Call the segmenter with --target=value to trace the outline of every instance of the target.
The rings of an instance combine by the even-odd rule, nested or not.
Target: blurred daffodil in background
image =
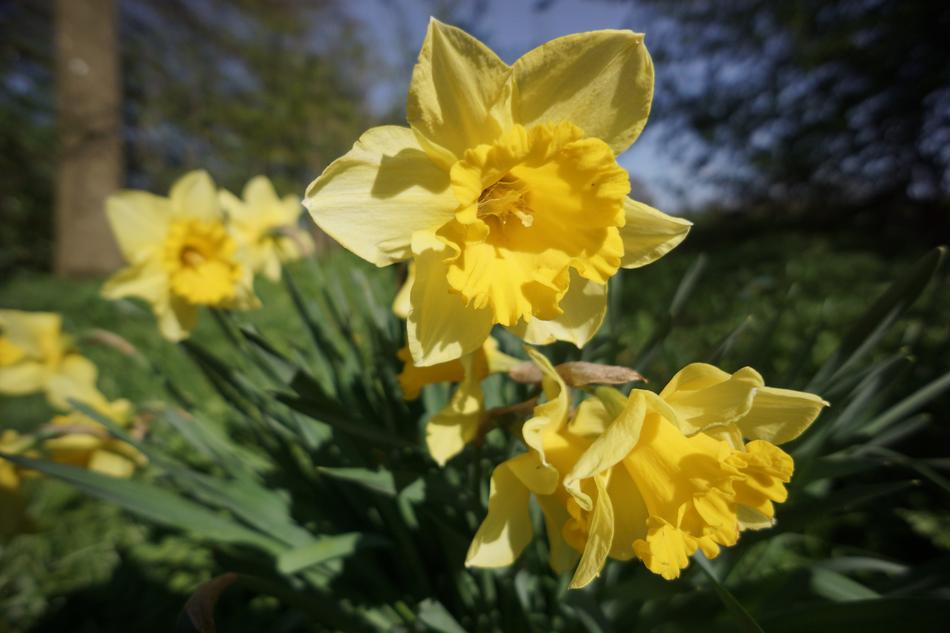
[[[481,42],[462,31],[432,19],[411,79],[407,108],[409,127],[386,126],[369,129],[346,155],[331,164],[309,187],[304,202],[317,224],[349,250],[380,267],[409,259],[415,264],[411,284],[396,305],[408,315],[408,346],[416,366],[426,366],[457,359],[480,348],[495,323],[505,326],[532,344],[566,340],[582,347],[600,327],[606,307],[607,281],[621,268],[635,268],[651,263],[679,244],[690,230],[690,222],[669,216],[627,197],[630,180],[615,158],[635,141],[646,124],[653,95],[653,66],[641,35],[628,31],[598,31],[559,38],[540,46],[509,67]]]
[[[95,389],[96,369],[93,363],[79,353],[70,337],[62,332],[62,319],[59,314],[46,312],[30,312],[18,310],[0,310],[0,394],[11,395],[26,395],[37,392],[44,392],[52,405],[58,408],[67,408],[65,391],[79,389]]]
[[[314,246],[311,235],[298,224],[302,210],[300,199],[294,195],[278,196],[270,180],[264,176],[256,176],[247,183],[243,191],[243,200],[226,190],[219,191],[220,203],[227,216],[229,226],[239,246],[244,252],[249,265],[254,273],[258,273],[273,281],[280,280],[283,262],[296,260],[313,252]]]
[[[571,586],[582,588],[598,576],[608,557],[620,560],[639,558],[651,571],[668,579],[676,578],[697,550],[712,559],[722,547],[736,544],[741,528],[769,526],[774,519],[774,503],[785,501],[794,466],[791,457],[775,445],[798,437],[828,404],[815,394],[765,387],[760,374],[746,367],[731,375],[707,364],[693,364],[680,371],[660,394],[636,388],[627,396],[612,388],[600,387],[570,415],[568,387],[546,358],[529,349],[544,376],[545,402],[537,406],[533,417],[524,424],[522,436],[530,450],[499,465],[492,476],[488,514],[471,544],[466,564],[483,568],[511,565],[533,536],[527,501],[533,494],[543,510],[551,552],[550,565],[558,572],[569,570],[579,558]]]
[[[164,338],[175,341],[185,338],[196,324],[199,305],[232,309],[252,309],[260,304],[252,290],[253,274],[251,266],[243,260],[235,240],[229,232],[214,183],[205,171],[193,171],[183,176],[173,185],[167,198],[140,191],[127,190],[111,195],[107,201],[106,211],[113,233],[128,264],[107,281],[102,290],[103,297],[110,299],[137,297],[149,302]]]

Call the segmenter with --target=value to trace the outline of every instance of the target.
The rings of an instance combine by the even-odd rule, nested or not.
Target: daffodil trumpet
[[[598,331],[606,309],[607,281],[622,268],[637,268],[657,260],[684,240],[691,224],[631,199],[629,177],[615,158],[635,141],[646,124],[653,96],[653,66],[641,34],[617,30],[582,33],[552,40],[508,66],[481,42],[461,30],[432,19],[412,75],[407,104],[408,127],[386,126],[369,129],[346,155],[333,162],[308,188],[304,202],[316,224],[350,251],[379,266],[410,260],[410,278],[393,307],[407,316],[408,351],[417,367],[454,361],[479,349],[496,323],[506,327],[529,343],[542,344],[564,339],[581,347]]]

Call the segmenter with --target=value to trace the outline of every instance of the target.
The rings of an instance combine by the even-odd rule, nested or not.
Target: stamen
[[[533,212],[527,204],[526,195],[526,188],[523,182],[507,173],[506,175],[484,190],[478,200],[478,217],[484,220],[495,218],[504,225],[512,216],[518,219],[525,228],[533,225]]]

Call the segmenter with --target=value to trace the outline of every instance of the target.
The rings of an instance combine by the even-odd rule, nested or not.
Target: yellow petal
[[[748,367],[743,368],[731,375],[711,365],[699,363],[689,365],[676,374],[659,395],[677,414],[677,422],[681,431],[687,435],[695,434],[710,426],[722,425],[734,422],[749,412],[757,389],[764,385],[762,378],[755,370]]]
[[[0,393],[8,395],[26,395],[40,391],[44,388],[47,375],[46,367],[41,363],[33,361],[23,361],[13,365],[0,367]]]
[[[371,128],[361,136],[350,152],[335,161],[308,187],[304,204],[317,225],[342,245],[367,261],[383,266],[409,257],[412,233],[421,230],[434,230],[452,218],[457,203],[449,187],[448,174],[432,162],[418,144],[411,130],[396,125]]]
[[[504,114],[500,120],[493,116],[493,105],[507,94],[506,84],[512,70],[486,46],[463,30],[430,19],[428,30],[412,75],[407,104],[407,119],[427,151],[447,168],[469,148],[492,141],[508,124],[507,107],[494,110]]]
[[[56,357],[62,353],[63,342],[61,337],[62,319],[59,314],[44,312],[33,312],[7,309],[0,311],[0,333],[14,346],[33,359],[48,359],[52,357]]]
[[[159,259],[153,258],[138,262],[120,270],[108,279],[101,289],[102,298],[113,300],[129,297],[138,297],[154,305],[166,301],[169,294],[168,276]]]
[[[532,539],[533,529],[529,512],[530,491],[516,473],[529,471],[538,465],[537,455],[526,453],[512,458],[496,467],[492,474],[487,514],[471,543],[466,558],[466,567],[500,567],[512,564]]]
[[[736,422],[744,436],[753,439],[766,440],[774,444],[781,444],[795,439],[809,427],[828,403],[817,395],[805,392],[761,386],[756,392],[751,408],[747,414]]]
[[[556,433],[566,422],[569,405],[569,392],[563,380],[545,356],[532,348],[526,347],[525,351],[542,372],[542,386],[546,400],[534,408],[533,417],[522,425],[522,436],[524,441],[537,455],[543,468],[546,481],[545,488],[538,490],[542,494],[551,494],[556,487],[559,476],[558,471],[550,465],[545,455],[545,440],[547,435]]]
[[[635,557],[634,542],[646,536],[646,530],[649,514],[645,500],[640,493],[628,471],[624,468],[618,468],[611,469],[607,492],[609,498],[613,500],[614,536],[609,555],[611,558],[625,561]]]
[[[581,480],[597,476],[622,461],[636,445],[647,413],[647,399],[643,390],[633,390],[621,415],[611,422],[604,431],[588,448],[564,477],[563,486],[583,510],[590,511],[592,507],[592,500],[581,488]]]
[[[599,398],[592,397],[584,400],[578,405],[576,413],[568,426],[568,431],[573,435],[581,437],[597,437],[601,435],[613,420],[603,403]]]
[[[594,477],[597,493],[586,544],[580,561],[570,584],[571,588],[582,588],[594,580],[601,572],[611,549],[614,535],[614,522],[613,507],[607,491],[607,480],[610,473],[603,473]]]
[[[76,400],[94,407],[107,403],[106,399],[96,387],[97,371],[96,367],[91,361],[77,354],[70,354],[63,361],[57,369],[54,375],[49,378],[46,386],[47,398],[53,407],[65,410],[73,408],[68,400]]]
[[[139,262],[149,257],[162,247],[168,227],[170,208],[168,199],[142,191],[133,191],[129,190],[116,193],[109,196],[106,202],[106,213],[114,236],[125,259],[131,263]]]
[[[392,309],[395,315],[402,319],[407,319],[411,308],[411,302],[410,298],[412,285],[415,277],[415,263],[410,261],[408,267],[406,278],[403,284],[400,288],[393,302]]]
[[[621,153],[635,141],[645,126],[650,110],[653,94],[653,66],[641,34],[617,30],[605,30],[570,35],[550,41],[524,55],[512,66],[515,88],[512,106],[514,122],[527,126],[547,122],[570,121],[583,129],[586,135],[600,138],[607,142],[616,155]]]
[[[158,321],[159,329],[164,338],[170,341],[175,342],[182,340],[188,336],[197,323],[198,308],[173,296],[170,301],[153,306],[153,310]]]
[[[447,461],[462,451],[465,445],[476,436],[483,413],[483,396],[480,384],[481,378],[473,370],[474,359],[470,354],[461,360],[465,377],[454,393],[449,404],[430,419],[426,429],[426,442],[430,454],[440,466],[444,466]]]
[[[186,174],[177,180],[172,186],[169,197],[171,216],[175,220],[188,219],[194,219],[212,222],[220,221],[222,216],[216,188],[209,174],[203,170],[196,170]]]
[[[135,468],[135,464],[130,460],[123,456],[107,450],[95,450],[91,456],[87,468],[93,471],[114,477],[121,478],[127,478],[131,476]]]
[[[571,518],[562,501],[554,495],[537,495],[536,498],[542,510],[549,547],[549,565],[555,573],[560,574],[570,570],[578,561],[579,553],[569,545],[563,536],[564,527],[567,522]]]
[[[619,230],[624,246],[624,253],[621,264],[622,268],[638,268],[656,261],[681,243],[686,237],[692,227],[692,223],[684,219],[668,215],[640,202],[628,198],[624,200],[625,225]]]
[[[432,235],[420,232],[414,236],[413,250],[415,251],[416,277],[411,290],[411,309],[407,323],[408,344],[414,364],[421,367],[454,360],[479,348],[489,335],[492,326],[491,311],[486,309],[478,310],[466,307],[459,295],[450,291],[447,281],[447,266],[444,261],[446,246]]]
[[[581,278],[573,269],[570,274],[570,286],[560,302],[563,314],[552,320],[544,321],[533,317],[528,322],[521,321],[510,329],[517,336],[534,345],[545,345],[559,340],[571,342],[578,347],[582,347],[595,335],[602,323],[606,312],[607,302],[607,285]]]
[[[243,197],[247,207],[254,209],[263,209],[271,207],[279,207],[282,203],[271,182],[266,176],[260,175],[254,177],[246,183],[243,192]]]

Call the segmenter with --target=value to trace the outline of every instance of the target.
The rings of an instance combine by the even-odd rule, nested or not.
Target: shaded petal
[[[413,72],[407,102],[407,119],[423,145],[433,158],[447,168],[468,149],[491,141],[510,124],[507,108],[493,108],[494,104],[509,94],[506,86],[511,70],[496,54],[478,40],[462,30],[430,18],[428,29]]]
[[[603,321],[607,306],[607,285],[581,278],[576,271],[571,270],[569,288],[559,302],[564,314],[547,321],[533,318],[526,322],[521,321],[509,330],[532,345],[544,345],[560,340],[570,342],[582,348],[598,331]]]
[[[174,219],[194,219],[211,222],[222,220],[222,215],[216,188],[209,174],[203,170],[196,170],[186,174],[176,181],[172,187],[169,195],[171,215]]]
[[[614,536],[609,557],[620,560],[629,560],[635,556],[634,544],[637,540],[645,537],[649,513],[644,499],[628,471],[624,468],[615,468],[611,470],[607,491],[608,496],[613,500]]]
[[[526,126],[547,122],[570,121],[583,129],[586,135],[599,138],[607,142],[616,155],[621,153],[635,141],[645,126],[651,107],[654,80],[653,65],[643,40],[643,35],[621,30],[603,30],[565,36],[548,42],[524,55],[512,67],[515,87],[512,103],[513,121]]]
[[[817,395],[805,392],[768,387],[762,387],[757,390],[751,408],[747,414],[736,422],[744,437],[766,440],[774,444],[781,444],[793,440],[806,430],[829,403]]]
[[[561,501],[554,495],[538,495],[536,498],[542,510],[549,547],[549,565],[555,573],[560,574],[570,570],[578,562],[579,554],[563,537],[564,526],[571,517]]]
[[[170,207],[168,199],[142,191],[130,191],[119,191],[109,196],[106,202],[106,213],[114,236],[125,259],[129,262],[135,263],[147,258],[161,248],[165,239],[170,215]]]
[[[167,340],[175,342],[182,340],[188,336],[197,323],[198,313],[197,307],[173,296],[168,303],[164,302],[153,307],[158,323],[160,332]]]
[[[613,507],[607,491],[608,472],[594,477],[597,494],[585,547],[577,568],[570,584],[571,588],[582,588],[594,580],[601,572],[611,549],[614,535],[614,520]]]
[[[335,161],[308,187],[304,204],[317,225],[342,245],[367,261],[383,266],[409,257],[412,234],[416,231],[437,229],[452,218],[457,203],[449,187],[449,175],[433,163],[421,148],[410,129],[396,126],[384,126],[371,129],[364,133],[348,153]]]
[[[491,311],[487,309],[478,310],[466,307],[460,296],[449,289],[447,278],[448,267],[444,262],[446,245],[432,235],[420,232],[413,237],[413,250],[415,254],[416,276],[411,289],[411,308],[407,323],[408,344],[414,364],[421,367],[456,359],[479,348],[489,335],[492,326]]]
[[[640,202],[627,198],[624,201],[625,225],[619,230],[624,246],[624,254],[621,261],[622,268],[638,268],[656,261],[681,243],[686,237],[692,227],[692,223],[684,219],[668,215]]]
[[[444,466],[447,461],[462,451],[465,445],[476,436],[483,412],[483,394],[480,385],[481,378],[473,369],[474,359],[470,354],[460,359],[465,376],[453,395],[449,404],[430,419],[426,429],[426,442],[431,456],[440,466]]]
[[[530,491],[516,473],[538,466],[537,455],[526,453],[517,456],[499,465],[492,473],[487,514],[473,539],[466,557],[466,566],[479,567],[500,567],[512,564],[532,539],[533,529],[529,511]]]

